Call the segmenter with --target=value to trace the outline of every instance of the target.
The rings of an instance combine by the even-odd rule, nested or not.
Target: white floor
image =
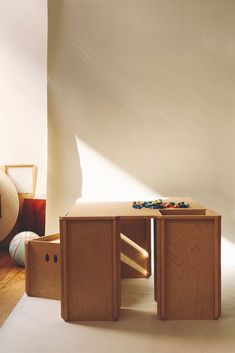
[[[156,305],[153,300],[153,280],[123,280],[123,306],[120,321],[114,322],[65,323],[60,317],[60,302],[45,299],[31,298],[24,295],[20,302],[0,330],[0,353],[116,353],[132,353],[178,353],[235,353],[235,267],[225,267],[223,271],[222,309],[224,315],[217,321],[167,321],[163,322],[156,319]]]

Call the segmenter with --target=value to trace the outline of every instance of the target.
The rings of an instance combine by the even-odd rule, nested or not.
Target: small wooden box
[[[27,295],[32,296],[45,298],[52,299],[60,299],[61,295],[60,294],[60,274],[61,270],[60,257],[60,234],[50,235],[41,237],[30,241],[25,245],[25,254],[26,276],[26,291]]]

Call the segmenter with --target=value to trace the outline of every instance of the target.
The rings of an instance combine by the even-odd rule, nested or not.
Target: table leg
[[[155,252],[157,256],[155,258],[155,297],[158,307],[158,318],[165,320],[215,319],[220,316],[220,304],[221,300],[220,287],[220,217],[210,217],[204,216],[179,216],[165,217],[155,220]]]
[[[119,318],[120,304],[120,233],[119,220],[110,219],[90,219],[62,220],[60,224],[61,238],[62,283],[62,295],[61,300],[62,312],[62,316],[66,321],[97,320],[115,320]]]

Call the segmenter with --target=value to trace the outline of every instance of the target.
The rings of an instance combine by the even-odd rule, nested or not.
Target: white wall
[[[230,0],[144,0],[91,0],[87,1],[79,0],[58,2],[51,0],[49,4],[49,137],[48,220],[47,231],[55,231],[58,227],[58,217],[66,212],[82,194],[86,197],[120,197],[133,180],[136,198],[141,198],[143,194],[189,196],[223,214],[223,234],[232,244],[235,240],[235,165],[234,161],[235,99],[235,2]]]
[[[46,138],[47,104],[47,0],[0,0],[0,165],[15,163],[32,163],[39,166],[43,146],[43,142]]]

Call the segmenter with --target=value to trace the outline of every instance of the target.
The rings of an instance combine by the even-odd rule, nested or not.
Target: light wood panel
[[[62,266],[62,316],[66,321],[87,320],[114,320],[118,318],[120,306],[120,232],[119,221],[114,219],[104,220],[77,220],[75,221],[61,221]]]
[[[157,286],[155,296],[158,302],[158,317],[162,319],[170,319],[174,320],[183,319],[214,319],[220,317],[220,225],[220,217],[210,218],[198,216],[198,219],[176,219],[175,217],[162,220],[157,227],[157,236],[158,240],[157,251]]]
[[[7,318],[10,313],[14,308],[25,291],[25,271],[23,267],[17,267],[12,261],[9,255],[8,250],[0,249],[0,327]]]
[[[66,218],[81,217],[137,217],[161,217],[161,212],[157,209],[148,209],[144,208],[140,209],[134,209],[132,206],[132,202],[104,202],[86,203],[80,202],[82,203],[77,203],[75,207],[66,215]],[[178,202],[183,201],[190,204],[190,209],[167,209],[171,212],[184,215],[186,212],[190,214],[193,212],[193,214],[201,214],[206,212],[206,208],[189,198],[161,198],[167,202],[173,201]]]
[[[43,237],[27,242],[25,246],[25,251],[26,257],[25,261],[26,265],[26,293],[30,296],[40,297],[44,298],[53,299],[60,299],[61,295],[60,281],[61,267],[60,253],[59,234],[52,235]]]

